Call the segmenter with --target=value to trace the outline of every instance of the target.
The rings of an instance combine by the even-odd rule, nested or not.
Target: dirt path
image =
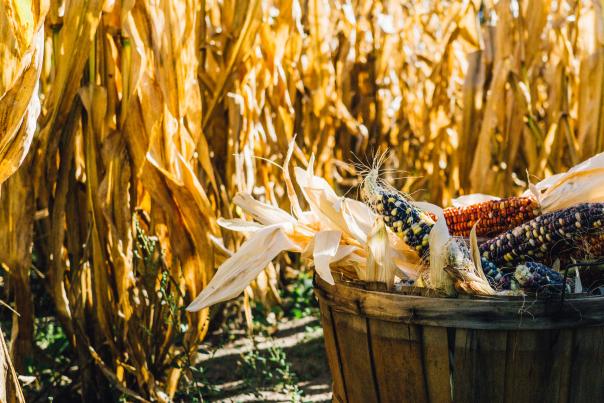
[[[205,355],[201,363],[209,383],[217,389],[206,400],[216,402],[248,402],[252,401],[283,402],[297,401],[312,402],[331,402],[331,380],[323,344],[323,333],[318,320],[314,316],[280,323],[277,332],[269,338],[257,336],[253,340],[248,337],[240,338],[217,349],[207,346],[213,354]],[[283,390],[285,386],[278,384],[271,376],[277,378],[284,372],[294,374],[298,392]],[[242,362],[245,355],[248,361],[258,365],[258,369]],[[257,382],[267,383],[261,389]]]

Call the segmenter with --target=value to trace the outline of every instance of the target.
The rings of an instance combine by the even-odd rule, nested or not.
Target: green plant
[[[268,306],[264,305],[258,301],[252,301],[252,314],[254,325],[254,332],[260,334],[271,334],[276,328],[277,322],[283,318],[298,319],[305,317],[312,316],[318,317],[319,313],[319,306],[314,294],[313,285],[312,271],[301,269],[293,280],[279,289],[281,304],[272,306]]]
[[[36,318],[35,325],[35,359],[28,360],[25,364],[25,370],[24,375],[32,377],[32,382],[25,385],[25,392],[30,402],[47,401],[77,398],[77,391],[72,388],[73,380],[77,378],[77,374],[74,370],[74,361],[73,352],[63,329],[57,321],[51,317]]]
[[[284,301],[286,316],[295,318],[297,319],[308,316],[317,316],[319,307],[313,291],[313,286],[312,271],[300,271],[297,280],[282,292],[282,297]]]
[[[204,402],[204,396],[209,397],[214,396],[221,391],[209,382],[204,368],[199,365],[193,365],[189,355],[184,355],[180,363],[182,369],[184,369],[183,374],[180,380],[180,386],[175,396],[175,401],[186,401],[194,403],[200,403]]]
[[[238,363],[238,377],[244,380],[245,385],[252,390],[255,395],[259,398],[261,390],[276,388],[280,391],[284,391],[288,393],[292,401],[296,402],[301,401],[302,392],[297,385],[297,377],[292,369],[285,352],[282,348],[275,346],[271,346],[266,349],[259,349],[254,344],[254,349],[241,355],[241,359]]]
[[[178,389],[175,395],[177,401],[204,402],[204,396],[213,395],[217,390],[207,379],[203,367],[196,364],[196,355],[200,353],[209,354],[209,352],[202,349],[196,348],[196,343],[187,339],[188,323],[185,319],[185,307],[178,302],[185,297],[178,285],[178,280],[171,275],[165,262],[165,253],[157,237],[149,235],[141,226],[139,220],[135,218],[136,242],[134,253],[135,262],[145,269],[139,273],[147,284],[147,294],[153,294],[159,296],[158,305],[162,307],[161,314],[161,320],[166,328],[173,329],[173,335],[169,343],[174,347],[175,354],[168,358],[168,366],[182,371]],[[153,337],[152,329],[143,326],[145,322],[141,322],[143,329],[148,336]]]

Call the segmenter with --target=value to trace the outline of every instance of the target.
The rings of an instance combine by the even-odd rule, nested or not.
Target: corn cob
[[[501,280],[502,274],[498,267],[494,264],[485,258],[481,257],[481,263],[483,271],[487,277],[491,285],[494,286]]]
[[[423,258],[429,254],[429,234],[435,222],[423,211],[413,205],[402,196],[394,192],[389,192],[383,191],[377,197],[377,201],[374,205],[377,212],[384,217],[385,224],[391,228],[397,235],[403,239],[406,244],[414,248]]]
[[[473,226],[478,222],[476,229],[477,236],[482,237],[492,236],[515,227],[534,218],[539,215],[539,207],[538,203],[535,199],[528,197],[512,197],[498,200],[487,201],[463,207],[451,207],[444,209],[443,213],[450,231],[451,235],[468,237]]]
[[[504,267],[500,269],[491,262],[481,257],[482,268],[490,283],[495,289],[502,290],[514,290],[521,289],[527,292],[546,291],[561,291],[564,278],[562,274],[541,263],[531,261],[520,264],[514,268]]]
[[[508,265],[514,265],[529,260],[550,261],[569,252],[576,243],[585,237],[601,233],[604,220],[604,203],[585,203],[559,211],[539,216],[534,219],[485,242],[480,247],[481,256],[499,266]]]
[[[540,263],[534,262],[527,262],[517,266],[514,272],[514,278],[522,289],[526,291],[533,292],[545,290],[546,291],[562,291],[564,282],[564,276],[560,273]]]
[[[501,275],[499,281],[495,283],[494,287],[498,290],[518,290],[522,289],[514,277],[514,269],[504,268],[500,270]]]

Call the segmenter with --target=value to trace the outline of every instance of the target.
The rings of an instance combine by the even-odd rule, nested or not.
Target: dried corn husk
[[[368,237],[367,244],[368,255],[366,273],[366,281],[372,281],[385,283],[388,289],[392,288],[394,284],[396,269],[395,261],[393,258],[392,247],[389,241],[389,237],[387,229],[381,217],[378,217]]]
[[[482,268],[478,246],[476,232],[476,223],[470,232],[470,250],[468,251],[466,244],[452,242],[450,245],[451,255],[456,258],[449,260],[454,261],[458,264],[450,264],[444,269],[456,279],[455,284],[456,289],[467,294],[482,295],[493,295],[498,294],[490,285]]]
[[[257,275],[282,251],[300,252],[305,257],[312,257],[317,274],[328,283],[335,284],[331,271],[338,270],[351,274],[360,279],[383,281],[392,286],[395,270],[399,270],[411,278],[416,278],[420,265],[417,257],[403,242],[399,242],[384,228],[376,230],[374,226],[377,217],[366,204],[337,195],[325,180],[313,174],[312,158],[307,170],[298,167],[294,168],[297,183],[310,207],[310,211],[296,211],[297,217],[269,204],[258,201],[246,194],[238,194],[234,200],[237,205],[257,221],[246,223],[240,219],[229,220],[221,219],[218,223],[227,228],[249,233],[249,239],[228,259],[222,264],[209,284],[186,309],[195,311],[219,302],[233,298],[242,292]],[[295,200],[294,205],[300,205],[293,191],[293,186],[290,182],[287,186],[290,200]],[[286,183],[290,181],[289,175],[285,175]],[[292,141],[290,149],[295,147]],[[284,171],[289,170],[286,164]]]
[[[425,285],[431,288],[441,291],[447,295],[455,295],[454,279],[444,270],[450,263],[450,256],[454,249],[450,247],[452,238],[450,235],[442,209],[430,207],[427,203],[421,203],[420,206],[436,215],[438,219],[431,230],[429,238],[430,251],[429,272],[429,281]]]
[[[330,284],[336,284],[330,270],[330,263],[333,261],[337,254],[342,234],[340,231],[321,231],[316,234],[314,239],[313,258],[315,269],[320,277]]]
[[[276,224],[267,226],[259,231],[240,247],[238,251],[221,266],[212,280],[197,298],[186,309],[190,311],[196,311],[219,302],[234,298],[240,294],[278,254],[284,251],[301,252],[300,246],[292,241],[287,235],[288,231],[293,231],[293,227],[287,228]]]
[[[529,191],[536,197],[540,204],[543,212],[551,212],[570,207],[579,203],[600,202],[604,202],[604,153],[600,153],[576,165],[565,173],[552,176],[543,180],[535,185],[531,184]]]
[[[487,201],[496,200],[500,198],[495,196],[479,193],[475,193],[466,195],[465,195],[452,199],[451,205],[454,207],[463,207]]]

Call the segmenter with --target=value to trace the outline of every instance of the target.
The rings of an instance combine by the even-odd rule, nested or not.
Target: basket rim
[[[576,295],[566,295],[564,300],[557,298],[497,297],[475,297],[449,298],[442,296],[413,295],[383,290],[371,290],[372,285],[337,278],[334,287],[315,275],[314,286],[317,297],[322,305],[324,304],[334,310],[368,318],[419,325],[443,327],[457,327],[473,329],[512,330],[532,330],[598,326],[604,325],[604,296]],[[409,287],[410,291],[417,292],[417,287]]]

